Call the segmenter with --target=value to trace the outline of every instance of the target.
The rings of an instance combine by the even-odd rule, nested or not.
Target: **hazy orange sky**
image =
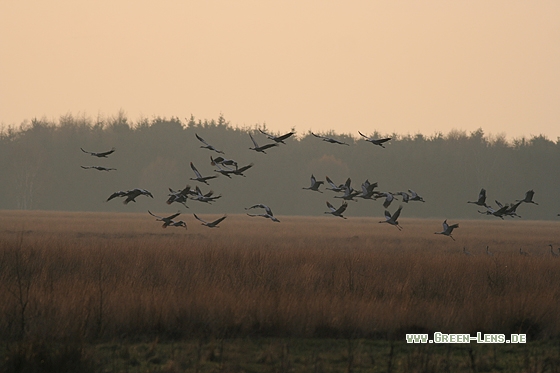
[[[168,117],[214,119],[221,114],[235,126],[251,126],[265,123],[272,131],[285,132],[294,127],[299,133],[334,130],[339,133],[373,132],[428,135],[453,129],[473,131],[480,127],[488,134],[506,134],[509,138],[543,134],[555,141],[560,135],[560,1],[471,0],[443,1],[358,0],[354,1],[212,1],[87,1],[83,0],[9,1],[0,2],[0,124],[13,126],[36,117],[57,120],[63,114],[110,117],[122,110],[133,123],[141,118]]]

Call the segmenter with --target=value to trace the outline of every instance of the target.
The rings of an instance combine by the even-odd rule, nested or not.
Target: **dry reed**
[[[441,230],[441,220],[402,220],[403,232],[372,218],[280,217],[281,223],[239,215],[231,215],[216,229],[210,229],[187,217],[189,229],[163,228],[147,214],[67,213],[1,211],[0,219],[0,335],[9,340],[48,335],[57,340],[72,339],[88,340],[153,337],[172,338],[258,336],[351,337],[402,338],[406,332],[485,333],[527,333],[532,339],[559,336],[560,328],[557,307],[560,296],[560,259],[552,256],[547,245],[558,241],[558,223],[514,221],[463,221],[454,233],[457,241],[432,233]],[[486,244],[495,256],[485,255]],[[475,255],[463,255],[463,246]],[[532,255],[519,255],[520,247]]]

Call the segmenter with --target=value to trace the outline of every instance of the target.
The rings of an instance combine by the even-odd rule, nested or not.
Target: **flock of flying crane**
[[[351,187],[351,181],[349,177],[344,184],[336,185],[327,175],[326,180],[329,186],[325,189],[342,194],[333,197],[343,199],[341,206],[337,208],[327,201],[328,214],[345,219],[343,215],[348,206],[347,201],[356,201],[356,198],[375,200],[382,198],[385,211],[385,220],[378,222],[392,225],[401,230],[398,219],[402,210],[402,204],[392,215],[387,209],[397,196],[401,196],[402,202],[407,203],[411,201],[425,202],[423,198],[410,188],[407,192],[383,192],[373,190],[378,186],[378,182],[372,183],[367,180],[361,184],[361,190],[356,190]],[[486,204],[486,189],[481,189],[477,200],[468,202],[486,208],[486,211],[477,211],[482,214],[495,216],[502,219],[506,216],[513,217],[520,217],[515,210],[523,203],[538,204],[533,201],[534,190],[526,191],[525,198],[510,204],[503,204],[496,200],[497,210]],[[225,153],[211,145],[196,133],[196,138],[203,144],[201,147],[222,155],[210,159],[212,165],[218,168],[213,171],[229,178],[233,175],[246,176],[242,173],[253,167],[253,163],[240,167],[235,160],[222,157]],[[169,205],[176,202],[188,207],[185,203],[189,200],[210,203],[221,198],[221,194],[216,196],[212,190],[204,194],[197,185],[194,190],[188,185],[180,191],[169,188],[170,195],[166,202]],[[295,133],[290,132],[281,136],[274,136],[260,129],[258,130],[273,142],[260,146],[249,132],[250,138],[254,146],[248,149],[266,154],[266,150],[278,146]],[[134,199],[142,195],[153,198],[152,194],[147,190],[136,188],[125,191],[118,191],[110,195],[106,201],[119,197],[125,198],[123,203],[136,202]],[[170,226],[187,228],[187,224],[183,220],[177,221],[173,220],[181,214],[179,212],[166,217],[158,216],[149,211],[147,212],[163,223],[162,228]],[[264,209],[264,213],[258,214],[246,213],[252,217],[262,217],[270,219],[274,222],[281,222],[274,216],[270,207],[263,204],[256,204],[244,210]],[[194,181],[209,185],[208,181],[217,178],[218,175],[203,176],[191,161],[190,166],[196,177],[189,179]],[[459,227],[459,224],[448,224],[445,219],[442,232],[433,232],[455,239],[452,235],[453,230]],[[326,181],[318,181],[312,173],[310,186],[301,189],[324,193],[319,189]],[[392,138],[379,138],[369,137],[357,131],[366,141],[384,148],[384,144]],[[208,222],[193,214],[196,219],[209,228],[214,228],[227,217],[225,215],[214,221]],[[83,152],[99,158],[106,158],[115,151],[115,147],[105,152],[90,152],[80,148]],[[332,144],[350,145],[340,140],[311,133],[315,137]],[[111,171],[117,169],[98,166],[80,166],[85,169],[95,169],[101,171]],[[464,254],[471,255],[465,249]],[[491,254],[487,247],[487,255]]]

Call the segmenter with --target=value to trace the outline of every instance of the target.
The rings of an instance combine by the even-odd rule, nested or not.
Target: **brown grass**
[[[121,338],[168,338],[261,336],[300,337],[374,337],[403,339],[406,332],[485,333],[528,333],[530,339],[559,336],[560,328],[557,306],[560,299],[560,258],[551,257],[547,244],[557,245],[559,224],[554,222],[500,221],[461,221],[454,235],[457,241],[432,233],[441,230],[441,220],[402,220],[403,231],[378,222],[379,218],[279,217],[282,223],[232,214],[216,229],[205,228],[189,216],[184,216],[190,229],[172,228],[162,229],[148,214],[65,213],[1,211],[0,221],[0,336],[10,340],[48,335],[57,340],[71,339],[90,340]],[[532,254],[527,257],[519,255],[519,247]],[[485,254],[486,244],[495,255],[491,258]],[[463,246],[475,255],[463,255]]]

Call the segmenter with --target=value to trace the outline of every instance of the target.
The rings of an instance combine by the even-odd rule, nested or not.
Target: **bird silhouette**
[[[215,163],[215,166],[219,169],[213,170],[231,179],[231,174],[235,173],[233,172],[235,171],[229,168],[230,167],[225,166],[221,167],[219,163]]]
[[[406,203],[408,203],[410,199],[410,195],[408,193],[404,192],[400,191],[402,192],[397,192],[393,194],[397,195],[401,195],[402,197],[402,201]]]
[[[222,151],[217,149],[213,146],[208,143],[202,138],[197,134],[195,133],[196,138],[201,142],[205,145],[204,146],[200,146],[201,148],[205,148],[216,152],[222,154],[226,154]]]
[[[101,171],[107,171],[116,170],[116,168],[108,168],[100,166],[81,166],[81,168],[86,169],[95,169]]]
[[[260,132],[267,136],[267,138],[276,142],[286,144],[283,140],[284,140],[295,134],[294,132],[290,132],[286,134],[279,136],[275,136],[267,133],[260,129],[259,130]]]
[[[481,206],[485,206],[483,207],[489,208],[489,206],[485,203],[486,199],[486,190],[483,188],[482,188],[479,194],[478,200],[476,201],[467,201],[467,203],[470,203],[475,204]]]
[[[114,146],[111,150],[104,152],[91,152],[87,151],[82,148],[80,148],[83,152],[91,155],[96,157],[103,158],[107,158],[108,155],[112,154],[115,150]]]
[[[237,167],[238,163],[234,160],[230,159],[226,159],[220,156],[214,158],[211,156],[210,155],[211,165],[216,166],[214,165],[219,164],[225,167],[232,166],[233,166]]]
[[[182,221],[175,222],[173,219],[181,214],[180,213],[180,212],[174,214],[167,217],[164,217],[158,216],[152,213],[148,209],[148,213],[153,216],[156,217],[156,221],[162,221],[163,223],[162,228],[165,228],[169,226],[173,226],[177,227],[181,226],[182,227],[187,228],[186,223]]]
[[[487,211],[478,211],[479,213],[488,215],[492,215],[501,218],[503,221],[505,213],[509,210],[510,206],[508,205],[503,205],[497,210],[489,206],[487,206]]]
[[[408,190],[410,194],[410,201],[416,201],[425,202],[423,198],[420,196],[414,191],[410,189],[408,189]]]
[[[384,208],[388,208],[392,202],[394,199],[395,201],[394,195],[390,192],[377,192],[375,196],[375,198],[385,197],[385,202],[384,200],[383,206]]]
[[[245,177],[246,176],[242,173],[254,166],[254,163],[251,163],[247,165],[239,168],[235,167],[237,168],[231,172],[235,175],[236,175]]]
[[[372,182],[371,184],[367,178],[366,180],[361,186],[362,190],[361,194],[360,194],[356,196],[365,199],[375,199],[375,194],[374,190],[378,185],[378,183],[376,182],[372,184]]]
[[[173,202],[177,202],[182,204],[186,207],[189,208],[186,204],[187,198],[188,200],[188,195],[191,194],[191,188],[189,185],[185,185],[187,186],[183,189],[179,191],[175,191],[170,188],[169,189],[170,192],[168,200],[165,202],[169,205],[173,203]]]
[[[209,185],[207,181],[208,180],[216,178],[217,176],[215,175],[203,177],[197,169],[192,162],[190,162],[190,166],[191,168],[194,172],[196,176],[196,178],[190,178],[190,180],[192,180],[204,183],[204,184]]]
[[[323,193],[323,192],[319,190],[320,185],[321,185],[325,182],[323,181],[317,181],[313,174],[312,173],[310,180],[311,180],[311,184],[310,187],[303,187],[302,189],[310,190],[320,192],[318,193]]]
[[[344,219],[347,219],[342,214],[346,209],[348,205],[346,201],[345,200],[339,208],[336,208],[331,204],[327,201],[326,204],[330,211],[324,213],[327,214],[331,214],[334,216],[340,217]]]
[[[327,183],[332,187],[330,188],[325,188],[336,192],[343,192],[345,189],[345,184],[341,184],[338,186],[336,186],[332,180],[327,176],[326,175],[326,179]],[[346,182],[346,183],[349,188],[350,184],[350,178],[348,178]]]
[[[390,138],[382,138],[380,139],[372,137],[369,137],[363,134],[359,131],[358,132],[361,136],[365,138],[365,141],[369,142],[375,145],[381,146],[382,148],[386,148],[385,147],[383,144],[388,141],[392,139]]]
[[[379,221],[379,223],[387,223],[392,225],[396,227],[400,230],[402,230],[402,228],[399,224],[398,222],[398,218],[401,212],[402,208],[402,206],[400,206],[395,212],[392,216],[389,211],[385,210],[385,219],[387,219],[383,221]]]
[[[350,200],[356,202],[353,197],[357,197],[361,192],[353,189],[352,186],[351,188],[348,182],[347,184],[345,184],[343,189],[344,193],[342,196],[336,196],[333,198],[341,198],[345,200]]]
[[[195,214],[193,214],[196,219],[202,222],[202,225],[206,226],[210,228],[219,228],[218,225],[218,224],[224,220],[227,216],[224,216],[214,221],[210,222],[208,222],[200,218]]]
[[[270,148],[273,147],[278,146],[278,143],[272,143],[266,144],[262,146],[259,146],[251,134],[250,132],[249,135],[254,145],[254,147],[252,148],[248,148],[251,150],[255,150],[256,152],[260,152],[266,154],[265,150]]]
[[[312,135],[318,138],[321,138],[323,141],[335,144],[346,145],[350,145],[346,143],[336,139],[328,137],[318,135],[311,132]]]
[[[221,198],[221,195],[215,196],[213,196],[214,193],[211,189],[208,193],[204,194],[203,194],[198,186],[196,186],[195,189],[196,194],[195,194],[190,198],[193,200],[206,203],[210,203],[215,201],[217,199]]]
[[[452,232],[454,229],[459,227],[459,224],[448,225],[447,220],[444,220],[443,224],[443,231],[441,232],[435,232],[435,234],[440,234],[448,236],[454,240],[455,241],[454,237],[452,236]]]
[[[153,198],[153,195],[148,191],[143,189],[137,188],[134,189],[126,191],[119,191],[114,193],[106,200],[107,202],[117,197],[127,197],[123,202],[124,204],[128,204],[130,202],[136,202],[135,198],[141,195],[149,196],[149,197]]]
[[[516,202],[520,202],[531,203],[537,205],[539,204],[533,201],[533,197],[535,192],[532,190],[530,190],[526,192],[525,197],[524,199],[520,200],[516,200]]]
[[[502,216],[518,217],[521,218],[516,212],[516,210],[523,201],[519,201],[514,204],[510,205],[504,205],[499,202],[500,201],[495,200],[495,202],[501,210],[505,206],[506,206],[505,210],[503,212]]]
[[[275,222],[280,222],[273,214],[271,209],[267,206],[263,204],[257,204],[247,208],[245,208],[245,210],[249,210],[255,208],[264,208],[266,213],[262,214],[251,214],[247,213],[247,215],[253,217],[257,216],[261,217],[268,218]]]

